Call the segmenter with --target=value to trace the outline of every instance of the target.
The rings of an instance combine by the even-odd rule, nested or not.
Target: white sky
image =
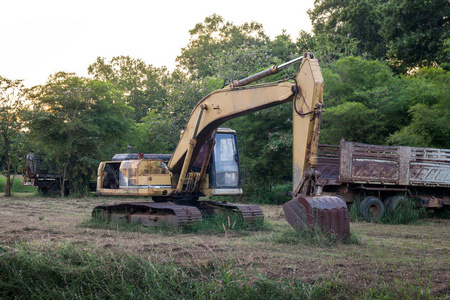
[[[300,30],[311,31],[311,24],[306,11],[314,6],[314,0],[291,1],[285,0],[280,2],[272,1],[237,0],[215,1],[198,0],[170,1],[132,0],[124,1],[108,0],[0,0],[0,75],[10,79],[25,79],[24,84],[29,87],[46,82],[49,75],[59,71],[74,72],[80,76],[87,76],[87,68],[99,56],[104,57],[108,60],[114,56],[125,55],[140,59],[156,67],[166,66],[172,71],[176,64],[175,60],[189,41],[189,30],[215,12],[236,25],[240,25],[246,22],[255,21],[262,24],[266,33],[272,38],[286,30],[293,40],[297,38]]]

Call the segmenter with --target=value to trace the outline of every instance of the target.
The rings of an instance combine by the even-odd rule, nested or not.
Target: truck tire
[[[402,209],[408,210],[410,205],[408,198],[402,195],[395,195],[397,196],[393,196],[391,200],[389,202],[386,207],[386,210],[389,212],[387,213],[392,213],[396,212],[397,209]]]
[[[383,200],[383,203],[386,211],[388,210],[388,206],[389,206],[393,198],[397,196],[395,195],[391,195],[387,197]]]
[[[383,217],[385,209],[383,204],[381,200],[377,197],[373,196],[369,196],[362,201],[360,205],[360,210],[361,214],[365,221],[370,222],[376,223],[377,222]]]
[[[55,195],[59,195],[61,191],[60,183],[55,181],[52,185],[50,191],[51,194]]]
[[[47,187],[39,186],[38,188],[38,192],[43,194],[44,195],[48,195],[48,191],[49,192]]]

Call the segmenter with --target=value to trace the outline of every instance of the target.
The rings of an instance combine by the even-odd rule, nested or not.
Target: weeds
[[[381,223],[397,225],[395,224],[411,224],[416,223],[427,216],[426,209],[420,205],[417,207],[416,203],[408,198],[406,206],[404,203],[400,203],[395,210],[396,211],[391,212],[387,211],[384,216],[381,220]]]
[[[202,233],[206,233],[217,234],[221,235],[230,232],[245,234],[249,232],[256,231],[270,230],[270,225],[266,222],[260,219],[255,220],[252,222],[246,222],[239,213],[218,213],[220,214],[209,215],[203,216],[203,221],[193,224],[193,226],[188,226],[183,228],[185,233],[197,232]]]
[[[308,298],[317,299],[324,293],[319,288],[291,278],[272,279],[254,269],[244,268],[235,260],[223,261],[217,260],[191,266],[178,266],[172,261],[163,262],[152,259],[146,259],[127,253],[118,253],[79,248],[71,244],[62,244],[57,247],[31,247],[19,246],[11,247],[0,253],[0,298],[51,299],[75,298],[102,299],[185,299],[291,299]]]
[[[356,199],[353,203],[349,204],[348,203],[349,209],[349,218],[351,222],[358,222],[363,221],[363,219],[360,213],[360,211],[359,209],[361,200],[360,199]]]
[[[244,264],[235,258],[224,260],[217,258],[204,262],[196,262],[189,265],[180,265],[172,260],[161,261],[151,257],[146,258],[127,252],[102,251],[69,243],[62,243],[57,245],[29,246],[18,245],[1,247],[0,256],[0,299],[22,298],[27,299],[191,299],[345,299],[349,297],[358,299],[407,299],[432,298],[429,286],[407,284],[397,277],[393,282],[381,282],[362,290],[340,279],[340,273],[330,278],[322,278],[313,283],[308,283],[291,276],[285,276],[275,279],[268,276],[258,268],[254,268],[248,264]]]
[[[393,212],[389,212],[385,207],[385,213],[380,222],[381,223],[394,225],[401,224],[413,224],[418,222],[423,218],[427,217],[427,213],[425,208],[421,205],[417,206],[415,202],[410,199],[408,199],[407,205],[400,203]],[[364,221],[359,209],[360,207],[361,199],[356,199],[353,203],[349,205],[349,217],[351,222],[357,222]]]

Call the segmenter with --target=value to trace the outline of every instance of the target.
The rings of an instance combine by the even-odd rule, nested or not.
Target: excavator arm
[[[181,192],[186,175],[196,158],[201,148],[217,128],[223,123],[231,119],[288,102],[293,102],[293,131],[294,161],[293,166],[294,188],[298,194],[302,189],[302,185],[305,181],[305,174],[312,174],[309,170],[314,169],[318,144],[318,137],[320,125],[320,116],[323,105],[323,79],[318,62],[311,53],[305,53],[303,59],[299,58],[280,66],[274,66],[264,71],[239,81],[234,82],[225,88],[214,91],[201,100],[193,110],[179,142],[168,164],[169,170],[174,174],[180,174],[176,191]],[[252,82],[278,72],[284,68],[300,60],[302,62],[295,79],[290,82],[285,81],[274,83],[254,85],[246,85]]]

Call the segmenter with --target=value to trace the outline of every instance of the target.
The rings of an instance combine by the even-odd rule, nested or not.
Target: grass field
[[[37,188],[32,186],[23,186],[21,185],[22,177],[21,175],[16,175],[12,188],[12,194],[21,195],[26,194],[28,195],[33,194],[37,192]],[[6,183],[6,178],[5,176],[0,174],[0,195],[1,195],[5,193]],[[11,179],[13,178],[11,175]]]
[[[258,228],[232,227],[234,219],[220,219],[195,230],[151,229],[115,224],[101,224],[89,218],[92,208],[98,204],[119,202],[127,199],[85,198],[0,197],[0,299],[25,298],[112,299],[354,299],[443,299],[450,296],[450,219],[425,219],[412,225],[371,224],[360,222],[351,222],[352,238],[351,242],[329,242],[320,235],[307,235],[295,232],[284,220],[281,206],[261,205],[266,217],[263,225]]]

